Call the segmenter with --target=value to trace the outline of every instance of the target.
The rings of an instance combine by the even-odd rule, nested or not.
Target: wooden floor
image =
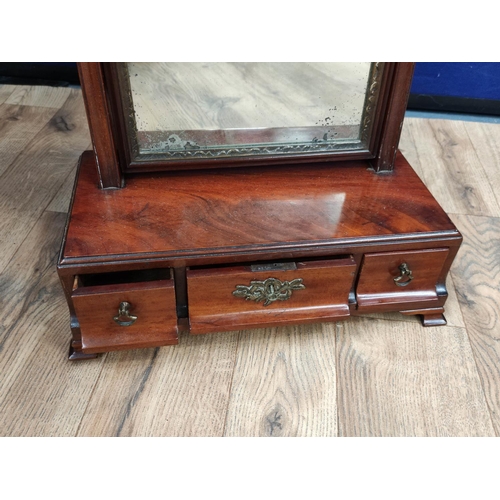
[[[422,328],[416,318],[397,315],[372,315],[343,322],[197,336],[182,336],[180,346],[112,353],[84,362],[70,362],[66,359],[69,340],[69,313],[54,269],[79,154],[91,147],[80,90],[60,88],[0,86],[0,325],[0,436],[496,436],[500,430],[500,124],[407,118],[400,147],[465,237],[448,282],[447,327]]]

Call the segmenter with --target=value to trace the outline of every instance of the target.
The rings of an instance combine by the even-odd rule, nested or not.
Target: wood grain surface
[[[351,318],[350,322],[338,323],[337,340],[337,363],[339,436],[494,436],[494,430],[468,338],[465,329],[446,327],[431,327],[424,329],[417,323],[382,321],[365,318]]]
[[[0,436],[71,436],[75,435],[105,358],[90,361],[87,366],[72,364],[62,359],[61,354],[66,354],[69,318],[65,299],[57,276],[54,272],[65,218],[63,214],[45,213],[40,218],[21,247],[0,277]],[[57,358],[60,362],[54,363]]]
[[[278,329],[274,328],[241,332],[234,373],[224,435],[229,436],[263,436],[268,437],[293,436],[337,436],[337,411],[335,341],[335,324],[322,324],[291,326]]]
[[[500,207],[492,180],[498,182],[498,174],[493,172],[498,165],[493,158],[495,147],[490,148],[491,142],[484,144],[483,161],[479,159],[478,152],[481,147],[468,138],[467,130],[474,130],[478,129],[478,124],[453,120],[427,120],[421,121],[415,120],[409,121],[405,130],[410,136],[415,145],[415,161],[413,155],[408,158],[413,164],[418,164],[424,181],[438,201],[447,213],[491,216],[496,217],[500,212]],[[500,124],[489,124],[496,128],[500,130]],[[485,165],[490,173],[486,174]],[[425,142],[427,147],[421,147]]]
[[[482,217],[467,215],[458,215],[453,218],[463,231],[465,244],[460,251],[455,265],[452,270],[453,279],[457,287],[457,292],[478,369],[497,434],[500,434],[500,218]]]
[[[12,85],[10,85],[0,84],[0,105],[4,103],[14,91],[16,87]]]
[[[60,109],[55,112],[51,110],[44,126],[36,133],[28,144],[19,146],[19,153],[0,177],[0,210],[2,214],[0,221],[0,232],[10,237],[0,239],[0,271],[5,267],[66,178],[69,172],[74,166],[83,149],[88,145],[89,141],[84,109],[80,92],[72,88]]]
[[[75,180],[76,172],[76,165],[68,174],[64,182],[56,193],[47,207],[47,210],[56,212],[67,213],[69,210],[71,200],[71,196]],[[92,145],[93,144],[89,143],[87,149],[91,149]]]
[[[447,285],[450,296],[445,308],[449,326],[423,329],[415,317],[369,314],[375,318],[351,318],[348,322],[196,336],[181,335],[179,346],[111,353],[83,362],[66,361],[69,333],[67,308],[54,266],[64,224],[67,194],[78,155],[90,145],[80,92],[72,88],[63,104],[58,104],[62,94],[55,89],[20,88],[0,85],[0,152],[7,160],[2,165],[0,244],[0,435],[5,436],[281,436],[378,436],[437,435],[471,436],[500,434],[498,320],[499,246],[498,200],[499,124],[407,118],[401,142],[404,153],[439,201],[455,211],[450,215],[465,237]],[[70,131],[54,130],[52,116],[60,117],[63,110],[67,123],[78,125]],[[26,106],[35,95],[43,101]],[[10,111],[22,119],[8,121]],[[4,104],[15,90],[15,102]]]
[[[38,133],[43,129],[58,110],[58,108],[42,107],[29,107],[10,104],[2,104],[0,107],[0,131],[2,143],[2,147],[0,150],[0,176],[5,172],[15,159],[19,156]]]
[[[93,155],[89,154],[83,157],[63,259],[105,261],[108,255],[121,254],[157,253],[164,258],[213,253],[244,252],[250,245],[265,245],[283,248],[283,244],[319,244],[330,239],[351,240],[427,232],[447,232],[457,236],[454,226],[435,200],[428,196],[428,191],[402,156],[398,156],[394,174],[378,176],[367,168],[366,162],[292,166],[285,168],[238,169],[206,172],[176,172],[168,175],[150,174],[129,178],[126,189],[103,192],[99,189]],[[410,191],[414,194],[410,203],[406,194]],[[106,213],[106,223],[102,224],[102,213]],[[135,236],[123,238],[123,234]]]
[[[7,104],[30,107],[42,107],[58,109],[62,107],[70,95],[76,93],[69,88],[65,87],[28,86],[8,86],[14,90],[12,92],[4,102]]]
[[[77,433],[81,436],[222,436],[223,432],[237,348],[237,332],[221,334],[198,336],[183,336],[178,346],[108,354],[102,373]]]
[[[500,184],[500,170],[498,166],[500,165],[500,149],[498,146],[498,140],[500,132],[500,123],[473,123],[467,123],[464,127],[467,138],[474,150],[480,163],[481,168],[484,172],[487,180],[491,186],[495,198],[497,203],[500,207],[500,192],[498,188]],[[494,216],[499,217],[498,211]]]

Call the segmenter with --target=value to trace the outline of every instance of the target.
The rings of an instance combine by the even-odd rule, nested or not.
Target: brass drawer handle
[[[407,263],[403,263],[399,266],[400,274],[398,277],[393,278],[394,281],[396,285],[401,287],[406,286],[412,281],[414,277],[413,277],[411,269],[409,268]],[[402,281],[405,277],[406,281]]]
[[[292,291],[295,290],[306,289],[302,278],[298,278],[291,281],[284,281],[274,278],[269,278],[263,281],[251,281],[250,286],[242,285],[236,285],[236,290],[233,291],[233,295],[237,297],[245,298],[245,300],[252,300],[256,302],[264,301],[264,306],[268,306],[273,302],[278,300],[283,301],[288,300],[292,295]]]
[[[138,319],[137,316],[131,315],[130,312],[131,304],[127,302],[121,302],[118,311],[118,315],[113,318],[116,323],[121,326],[130,326]]]

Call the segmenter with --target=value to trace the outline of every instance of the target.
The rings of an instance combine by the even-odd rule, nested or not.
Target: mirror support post
[[[379,142],[377,154],[371,162],[372,166],[377,173],[390,172],[393,170],[400,137],[408,101],[415,63],[405,62],[400,63],[396,63],[393,80],[391,84],[390,97],[387,108],[382,129],[382,135]]]
[[[124,187],[124,180],[118,160],[117,151],[112,131],[111,116],[105,88],[101,63],[91,62],[78,63],[78,69],[93,146],[98,171],[100,188],[104,189]]]

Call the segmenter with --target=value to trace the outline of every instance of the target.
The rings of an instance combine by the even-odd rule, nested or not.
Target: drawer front
[[[75,309],[80,325],[82,340],[82,350],[86,353],[92,353],[123,349],[149,347],[177,344],[177,322],[175,297],[173,279],[149,282],[85,287],[74,289],[72,297]]]
[[[191,270],[187,271],[190,332],[194,334],[233,330],[254,327],[296,323],[334,320],[349,316],[348,297],[351,289],[356,267],[354,260],[350,257],[335,260],[307,262],[299,262],[295,264],[243,266],[239,267]]]
[[[417,307],[419,302],[438,302],[436,288],[437,282],[449,252],[447,248],[437,249],[403,252],[372,253],[364,255],[356,292],[358,307],[359,311],[380,311],[395,304],[400,303],[405,307],[410,303],[416,303]]]

